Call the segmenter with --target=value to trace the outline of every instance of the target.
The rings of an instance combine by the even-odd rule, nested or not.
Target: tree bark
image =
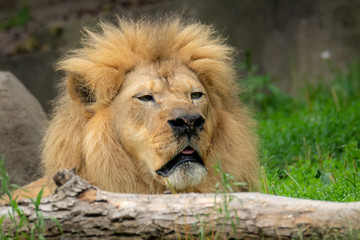
[[[298,199],[254,193],[214,194],[166,194],[160,195],[118,194],[102,191],[80,178],[71,171],[64,170],[56,179],[56,183],[60,185],[54,194],[41,200],[40,210],[45,218],[51,216],[56,218],[61,223],[62,234],[53,220],[46,220],[43,235],[48,239],[159,239],[196,239],[200,238],[221,239],[324,239],[347,238],[358,239],[360,229],[360,202],[340,203]],[[36,213],[34,204],[29,200],[25,200],[18,203],[29,219],[30,227],[36,220]],[[2,227],[4,233],[11,229],[11,223],[9,218],[5,218]],[[0,208],[0,215],[6,215],[10,207],[3,204]],[[29,231],[29,227],[23,227],[22,231]]]

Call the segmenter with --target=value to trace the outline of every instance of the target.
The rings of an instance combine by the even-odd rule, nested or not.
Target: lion
[[[34,195],[42,185],[46,185],[45,195],[50,194],[54,188],[50,180],[59,170],[75,168],[78,175],[92,184],[105,191],[125,193],[160,194],[172,189],[179,193],[195,192],[207,193],[216,191],[216,183],[220,181],[220,176],[215,173],[214,165],[219,161],[222,171],[232,175],[238,181],[246,184],[236,187],[235,191],[248,191],[256,189],[258,180],[257,140],[254,130],[255,123],[248,108],[239,99],[240,88],[236,82],[236,74],[233,63],[234,49],[225,43],[225,39],[218,35],[212,26],[185,22],[178,16],[153,21],[148,19],[134,20],[119,18],[116,24],[99,22],[100,29],[96,32],[85,28],[85,35],[81,47],[70,52],[58,62],[57,69],[65,72],[66,77],[61,83],[59,95],[55,101],[54,110],[43,140],[42,161],[46,175],[41,179],[27,186]]]

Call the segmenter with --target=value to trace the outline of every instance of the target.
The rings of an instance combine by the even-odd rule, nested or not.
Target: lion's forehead
[[[126,92],[131,93],[139,93],[144,92],[144,94],[149,93],[172,93],[181,92],[200,91],[204,89],[203,86],[194,73],[186,68],[181,67],[176,69],[170,73],[164,75],[157,69],[152,66],[146,66],[135,70],[131,72],[126,76],[122,87]]]

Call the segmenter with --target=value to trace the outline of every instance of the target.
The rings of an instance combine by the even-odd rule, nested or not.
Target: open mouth
[[[203,161],[195,150],[190,147],[187,147],[168,162],[160,169],[155,172],[163,177],[167,177],[172,174],[175,169],[180,165],[187,162],[192,162],[197,163],[203,166],[205,166]]]

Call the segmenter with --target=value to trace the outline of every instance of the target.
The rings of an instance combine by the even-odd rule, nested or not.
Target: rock
[[[34,96],[30,93],[16,77],[10,73],[0,71],[0,156],[4,158],[6,168],[11,178],[11,182],[21,186],[34,180],[41,176],[40,157],[40,147],[42,135],[42,131],[46,122],[46,116],[41,106]]]

